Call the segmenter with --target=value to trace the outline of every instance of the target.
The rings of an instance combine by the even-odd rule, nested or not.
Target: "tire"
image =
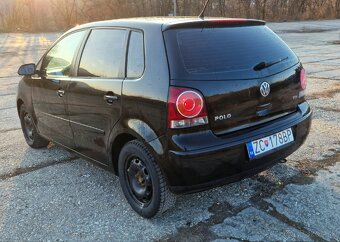
[[[31,115],[24,104],[23,103],[20,107],[19,114],[22,130],[26,141],[29,146],[36,149],[38,148],[42,148],[46,147],[49,143],[49,141],[48,141],[39,135],[36,128]]]
[[[119,178],[124,195],[131,206],[139,215],[145,218],[150,218],[159,216],[169,209],[174,206],[176,200],[176,196],[170,192],[166,179],[162,173],[160,168],[153,157],[144,144],[139,141],[134,140],[127,143],[122,149],[119,156],[118,166]]]

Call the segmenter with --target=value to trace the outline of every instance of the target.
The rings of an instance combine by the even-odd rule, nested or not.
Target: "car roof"
[[[143,29],[151,27],[160,28],[164,31],[169,29],[176,28],[195,26],[204,24],[206,27],[207,23],[217,25],[237,25],[241,24],[252,25],[263,25],[266,23],[264,21],[252,19],[228,18],[205,18],[204,20],[197,17],[187,17],[147,17],[129,18],[110,20],[94,22],[84,24],[77,26],[69,31],[73,31],[79,29],[99,27],[125,27],[130,28]]]

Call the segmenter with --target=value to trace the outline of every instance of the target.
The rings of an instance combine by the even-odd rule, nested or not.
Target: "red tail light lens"
[[[305,69],[301,69],[300,76],[300,81],[301,87],[304,91],[306,89],[307,85],[307,78]]]
[[[178,97],[176,103],[177,111],[183,116],[187,118],[192,118],[197,116],[201,111],[203,107],[203,100],[201,96],[201,95],[194,91],[183,91]]]
[[[207,114],[203,97],[198,91],[186,88],[174,87],[170,87],[169,91],[168,106],[168,128],[183,128],[204,125],[208,123]]]

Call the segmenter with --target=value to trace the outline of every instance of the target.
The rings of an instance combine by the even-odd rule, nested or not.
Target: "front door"
[[[80,56],[79,57],[77,75],[73,79],[67,90],[68,96],[68,103],[67,107],[69,112],[70,124],[74,133],[74,138],[77,151],[103,164],[107,164],[109,159],[106,148],[109,134],[115,123],[119,120],[121,111],[121,91],[125,73],[125,64],[126,46],[128,31],[120,29],[94,29],[91,32]]]
[[[32,77],[32,100],[37,120],[37,127],[40,133],[51,140],[70,148],[74,148],[73,134],[69,122],[66,108],[67,96],[66,89],[70,82],[74,57],[83,39],[85,32],[81,31],[66,36],[56,43],[48,52],[44,57],[38,69],[40,74]]]

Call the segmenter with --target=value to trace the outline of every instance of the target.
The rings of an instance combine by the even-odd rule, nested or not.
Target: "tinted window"
[[[132,78],[137,78],[142,76],[144,69],[144,50],[143,35],[141,32],[137,32],[133,31],[131,34],[130,38],[128,55],[127,72],[127,77]]]
[[[254,26],[250,27],[237,27],[217,28],[195,29],[188,29],[172,30],[165,32],[165,37],[171,72],[171,77],[177,79],[193,79],[204,80],[255,78],[268,74],[267,71],[274,72],[281,71],[297,63],[298,61],[297,57],[281,39],[268,28],[264,26]],[[254,71],[252,67],[261,62],[271,62],[288,57],[288,59],[261,72]]]
[[[88,39],[83,52],[82,55],[78,72],[78,76],[96,77],[111,78],[118,78],[124,76],[124,71],[126,47],[126,37],[127,31],[121,30],[97,29],[99,30],[92,30],[92,31]]]
[[[46,75],[51,76],[69,76],[72,62],[74,56],[76,51],[80,44],[84,36],[84,31],[71,34],[67,36],[61,40],[48,52],[43,61],[42,67],[42,71],[46,72]]]

